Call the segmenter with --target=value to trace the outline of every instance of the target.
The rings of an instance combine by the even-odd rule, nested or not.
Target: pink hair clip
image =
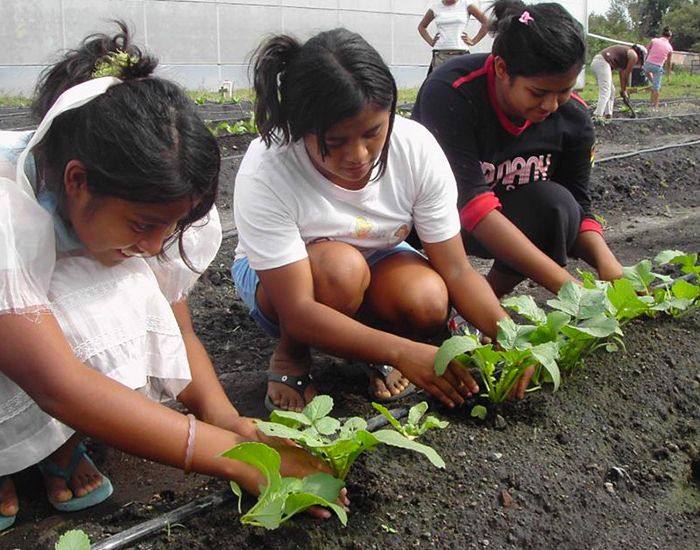
[[[524,24],[527,25],[531,22],[535,20],[534,19],[526,9],[521,15],[518,21]]]

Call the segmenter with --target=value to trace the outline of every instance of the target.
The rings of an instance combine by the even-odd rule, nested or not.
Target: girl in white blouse
[[[89,460],[77,434],[87,434],[130,453],[185,469],[236,480],[253,493],[263,480],[257,470],[218,456],[241,441],[261,439],[251,419],[241,417],[222,389],[206,352],[193,330],[185,297],[214,256],[222,238],[214,201],[218,184],[220,159],[217,143],[195,112],[185,93],[172,82],[150,76],[157,62],[131,45],[127,28],[122,23],[120,34],[91,36],[43,75],[33,108],[43,120],[16,162],[16,176],[0,178],[0,375],[0,530],[13,523],[19,506],[12,480],[7,476],[39,462],[52,506],[68,512],[96,504],[111,495],[111,484]],[[278,445],[286,475],[304,475],[324,468],[320,462],[294,446]],[[192,414],[185,416],[156,402],[177,397]],[[5,157],[4,174],[14,161]]]

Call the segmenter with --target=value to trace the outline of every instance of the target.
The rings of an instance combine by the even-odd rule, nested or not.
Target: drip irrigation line
[[[642,154],[662,151],[667,149],[691,146],[700,144],[700,140],[695,140],[693,141],[670,144],[657,147],[637,150],[626,153],[611,156],[598,159],[594,162],[599,163],[622,159]]]
[[[91,550],[118,550],[165,529],[189,517],[234,499],[234,493],[229,489],[225,489],[201,498],[147,521],[143,522],[103,540],[91,545]],[[367,422],[367,430],[371,432],[387,425],[388,421],[382,414],[370,418]],[[408,407],[390,409],[391,414],[399,420],[408,414]]]
[[[116,550],[138,541],[175,524],[188,517],[233,499],[234,495],[230,489],[225,489],[211,495],[201,498],[153,519],[141,523],[131,528],[91,545],[91,550]]]
[[[696,273],[688,273],[676,278],[669,281],[662,282],[655,284],[650,287],[653,290],[655,290],[669,287],[681,280],[685,281],[689,281],[700,278],[700,274]]]
[[[690,117],[695,117],[700,116],[700,113],[680,113],[676,114],[643,117],[638,116],[634,118],[630,117],[617,117],[604,120],[603,124],[614,122],[627,122],[634,121],[638,122],[651,121],[656,121],[660,120],[677,118]]]

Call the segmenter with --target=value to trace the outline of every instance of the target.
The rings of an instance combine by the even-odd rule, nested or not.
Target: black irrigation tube
[[[653,116],[649,116],[643,117],[639,116],[635,118],[627,117],[618,117],[607,119],[606,118],[603,124],[613,122],[628,122],[633,121],[638,122],[651,121],[655,121],[665,119],[679,118],[690,117],[695,117],[700,116],[700,113],[680,113],[676,114]]]
[[[662,151],[668,149],[691,146],[700,144],[700,139],[688,142],[683,142],[665,145],[657,147],[637,150],[625,153],[598,159],[594,162],[599,163],[626,158],[642,154]]]
[[[91,545],[91,550],[117,550],[170,527],[189,517],[232,500],[234,496],[230,489],[225,489],[210,495],[206,496],[147,521],[143,522],[103,540]],[[375,431],[388,423],[387,419],[381,414],[371,418],[367,422],[367,431]],[[404,418],[408,413],[408,408],[403,407],[389,410],[396,419]]]

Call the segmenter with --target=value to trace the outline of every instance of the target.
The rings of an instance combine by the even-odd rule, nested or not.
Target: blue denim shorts
[[[276,338],[280,337],[279,325],[265,316],[257,304],[256,295],[257,288],[260,280],[256,271],[250,267],[247,256],[235,260],[231,268],[232,275],[236,290],[238,295],[248,308],[251,317],[265,333]],[[419,251],[404,241],[391,248],[378,250],[371,253],[366,257],[367,264],[371,267],[386,258],[399,252],[408,251],[421,255]]]
[[[645,62],[643,66],[643,70],[648,73],[652,73],[653,77],[652,86],[653,91],[660,91],[661,87],[662,76],[664,72],[663,66],[658,65],[649,62]]]

